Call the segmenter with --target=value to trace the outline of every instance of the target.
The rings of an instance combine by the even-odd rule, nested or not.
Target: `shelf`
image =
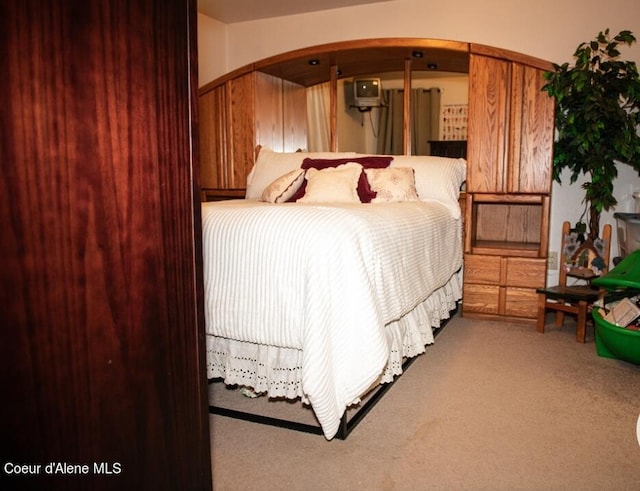
[[[476,254],[480,254],[502,256],[524,257],[531,258],[536,258],[540,257],[539,253],[540,249],[540,244],[538,243],[499,241],[483,240],[478,240],[473,242],[471,248],[471,253]]]
[[[465,253],[532,258],[540,258],[545,257],[548,243],[548,196],[542,195],[508,195],[467,193],[466,212],[466,219],[468,224],[465,240]]]

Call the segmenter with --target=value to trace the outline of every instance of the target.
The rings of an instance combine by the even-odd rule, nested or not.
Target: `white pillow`
[[[373,169],[365,169],[366,176],[372,191],[376,191],[376,197],[372,199],[371,203],[390,202],[417,201],[419,200],[415,187],[414,172],[412,168],[408,167],[397,167],[393,168]]]
[[[353,202],[360,203],[360,199],[357,191],[358,182],[362,171],[362,165],[355,163],[349,163],[339,166],[320,170],[312,168],[307,170],[306,175],[307,183],[304,196],[296,201],[299,203],[348,203]]]
[[[275,152],[267,148],[261,148],[259,152],[258,157],[251,171],[247,177],[247,187],[245,195],[245,199],[261,199],[263,191],[274,181],[288,172],[301,167],[303,159],[307,157],[316,158],[338,158],[354,156],[355,152],[345,153],[317,152],[306,153],[308,152]]]
[[[299,189],[305,177],[305,169],[295,169],[280,177],[267,186],[262,194],[262,201],[274,203],[282,203],[288,201]]]
[[[416,190],[420,200],[434,199],[446,205],[456,217],[460,217],[460,208],[458,202],[461,187],[466,179],[466,160],[462,158],[458,159],[432,156],[395,156],[389,167],[412,167],[414,170]]]

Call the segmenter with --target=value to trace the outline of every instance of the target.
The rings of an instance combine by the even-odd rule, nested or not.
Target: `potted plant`
[[[620,44],[632,45],[637,39],[630,31],[624,30],[611,39],[607,29],[590,42],[581,43],[574,54],[575,64],[554,65],[554,71],[545,73],[547,83],[542,89],[556,100],[556,122],[557,137],[554,144],[553,177],[557,182],[561,182],[561,173],[566,168],[571,171],[571,184],[584,174],[590,179],[582,185],[585,190],[585,211],[576,226],[576,231],[583,234],[587,230],[582,218],[588,210],[589,239],[594,240],[598,237],[601,211],[613,208],[617,203],[613,190],[613,181],[617,175],[616,165],[620,162],[631,165],[640,175],[640,80],[636,63],[629,61],[620,61]]]

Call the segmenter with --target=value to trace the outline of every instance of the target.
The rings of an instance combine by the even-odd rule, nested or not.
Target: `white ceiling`
[[[197,0],[198,11],[214,19],[227,24],[252,20],[311,12],[356,5],[376,3],[391,0]]]

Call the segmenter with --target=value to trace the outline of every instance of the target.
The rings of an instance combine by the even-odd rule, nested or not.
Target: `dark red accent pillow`
[[[377,192],[371,189],[366,173],[363,169],[359,178],[357,190],[361,203],[369,203],[377,196]]]
[[[359,157],[332,159],[314,159],[307,157],[302,161],[301,168],[305,169],[314,168],[320,170],[328,168],[335,167],[351,162],[359,163],[364,168],[388,168],[393,158],[392,156],[366,156]],[[359,178],[357,192],[362,203],[369,203],[377,196],[377,192],[372,190],[367,179],[364,169]],[[304,195],[305,181],[301,187],[289,201],[294,201]]]
[[[304,196],[306,189],[307,182],[306,178],[304,178],[298,190],[286,201],[289,202],[295,202],[300,198]]]
[[[362,157],[343,158],[333,159],[313,159],[308,157],[304,159],[300,167],[304,169],[314,168],[320,170],[345,164],[351,162],[355,162],[361,164],[365,168],[384,168],[388,167],[393,159],[393,156],[366,156]]]

